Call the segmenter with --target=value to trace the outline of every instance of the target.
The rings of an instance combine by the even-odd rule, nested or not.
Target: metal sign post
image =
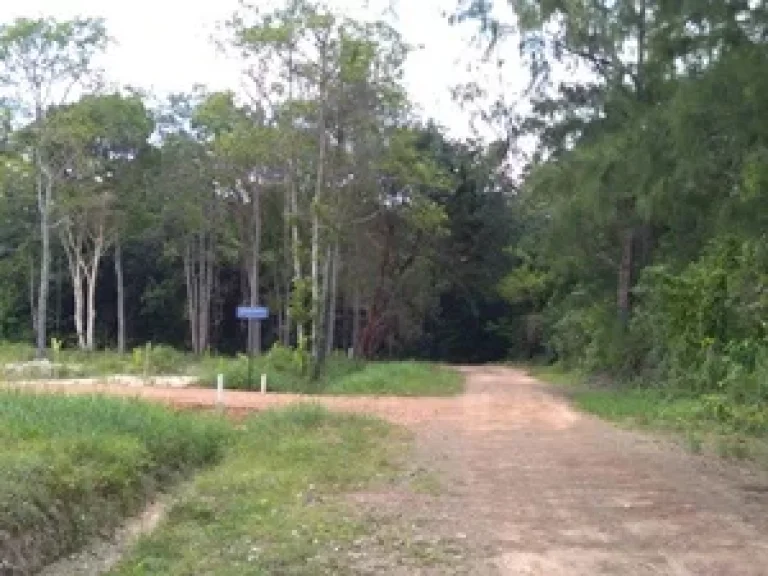
[[[260,331],[260,326],[261,320],[267,319],[269,315],[269,311],[267,307],[253,306],[239,306],[236,312],[237,318],[248,321],[249,329],[255,321],[257,325],[256,329]],[[252,389],[253,384],[252,379],[252,361],[253,351],[247,343],[248,363],[248,388]]]

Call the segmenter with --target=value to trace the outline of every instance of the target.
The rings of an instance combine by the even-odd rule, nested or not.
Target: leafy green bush
[[[93,397],[65,397],[32,395],[15,392],[0,392],[0,557],[5,563],[0,571],[28,573],[80,546],[88,538],[111,528],[124,516],[133,512],[158,487],[191,470],[217,461],[222,457],[230,434],[230,428],[221,420],[171,412],[165,408],[133,401]]]

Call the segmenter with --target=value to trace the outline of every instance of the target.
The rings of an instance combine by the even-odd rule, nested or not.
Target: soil
[[[92,541],[81,551],[60,560],[50,565],[40,572],[38,576],[98,576],[106,573],[115,567],[125,553],[138,541],[141,536],[154,530],[165,515],[168,505],[167,499],[159,499],[147,506],[139,515],[126,521],[110,539],[103,538]]]
[[[623,430],[572,409],[564,397],[519,370],[500,367],[466,367],[467,389],[463,396],[437,399],[308,397],[228,391],[225,395],[226,410],[234,415],[300,401],[316,402],[337,410],[371,413],[411,428],[415,438],[414,467],[437,478],[437,485],[423,493],[392,488],[353,496],[360,505],[419,524],[421,535],[432,534],[457,547],[442,550],[443,556],[457,551],[454,567],[391,568],[381,563],[363,572],[382,574],[446,574],[571,576],[636,575],[768,576],[768,474],[749,466],[689,453],[676,444],[646,434]],[[97,391],[148,398],[185,408],[213,409],[216,395],[214,390],[134,388],[109,384],[57,388],[72,393]]]

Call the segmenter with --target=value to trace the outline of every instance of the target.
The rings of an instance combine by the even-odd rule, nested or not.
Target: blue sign
[[[269,314],[268,308],[264,307],[239,306],[237,309],[237,319],[258,320],[263,320],[268,318]]]

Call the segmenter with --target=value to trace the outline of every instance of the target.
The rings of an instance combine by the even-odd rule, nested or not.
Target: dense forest
[[[263,14],[244,9],[229,20],[219,41],[244,66],[245,93],[198,90],[161,100],[133,89],[105,87],[94,64],[109,38],[101,20],[17,20],[0,27],[0,159],[0,339],[35,341],[42,355],[53,337],[86,350],[108,347],[124,350],[150,340],[202,352],[261,349],[280,343],[309,351],[320,361],[335,349],[369,357],[408,356],[466,362],[538,357],[625,380],[660,383],[705,392],[723,391],[745,401],[768,398],[768,7],[761,0],[510,0],[515,20],[501,22],[489,0],[464,0],[451,7],[457,25],[473,25],[502,70],[513,51],[526,65],[527,88],[519,99],[498,101],[482,115],[508,133],[503,142],[454,141],[442,128],[416,114],[401,79],[410,48],[390,24],[355,21],[303,0],[291,0],[279,11]],[[271,318],[249,332],[234,314],[238,304],[267,305]],[[483,93],[483,85],[455,91],[470,99]]]

